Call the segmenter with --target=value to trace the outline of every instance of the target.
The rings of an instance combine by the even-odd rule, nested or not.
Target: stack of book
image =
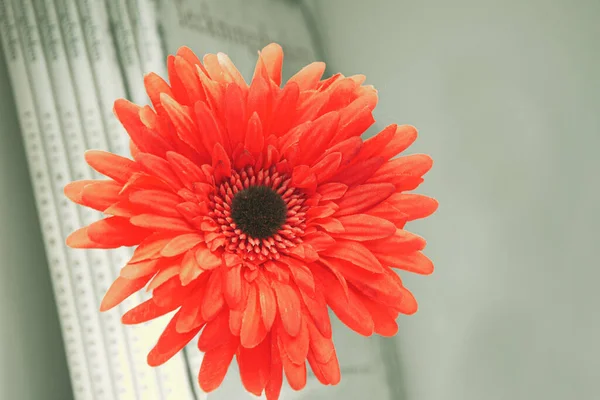
[[[85,163],[83,154],[86,149],[100,149],[127,156],[129,138],[112,113],[114,99],[127,98],[138,104],[149,103],[143,85],[143,74],[153,71],[166,78],[166,56],[185,44],[198,54],[224,52],[230,56],[247,79],[251,77],[258,49],[273,41],[280,43],[285,51],[284,75],[288,76],[317,58],[314,33],[307,25],[304,10],[298,2],[278,0],[176,0],[160,2],[149,0],[0,0],[0,37],[12,88],[37,206],[60,321],[74,397],[79,400],[98,399],[190,400],[195,399],[241,399],[254,397],[245,393],[233,366],[221,388],[208,396],[199,390],[196,380],[202,356],[193,343],[163,366],[153,369],[146,364],[146,355],[155,343],[170,316],[141,325],[122,327],[120,317],[125,311],[144,300],[145,294],[135,294],[115,310],[101,314],[98,310],[103,295],[131,254],[131,249],[80,251],[67,248],[63,243],[69,233],[98,219],[97,213],[75,205],[64,198],[63,189],[69,181],[99,178]],[[376,399],[396,398],[393,342],[383,351],[377,338],[365,340],[338,328],[336,338],[344,379],[338,388],[323,388],[311,376],[305,391],[296,393],[284,387],[281,399],[364,398],[368,395]]]

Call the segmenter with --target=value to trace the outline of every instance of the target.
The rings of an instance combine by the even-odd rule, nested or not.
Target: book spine
[[[135,103],[140,104],[146,104],[148,99],[143,86],[141,84],[143,76],[142,69],[135,39],[135,34],[129,16],[129,12],[125,2],[121,0],[106,0],[106,4],[108,11],[110,22],[114,36],[121,66],[122,67],[130,99]]]
[[[151,72],[155,73],[166,79],[167,75],[166,66],[166,56],[163,52],[162,42],[159,31],[159,25],[157,17],[157,4],[151,0],[128,0],[130,15],[137,15],[132,18],[136,41],[139,51],[142,69],[144,74]]]
[[[78,13],[76,22],[82,27],[86,44],[86,48],[93,72],[95,86],[99,96],[99,100],[105,125],[108,133],[108,140],[111,151],[122,156],[129,156],[129,137],[112,112],[113,104],[116,99],[127,97],[126,89],[113,43],[109,19],[103,2],[91,0],[77,0],[76,4]]]
[[[32,0],[13,2],[16,19],[19,23],[23,49],[31,52],[31,59],[26,65],[33,88],[47,153],[51,155],[56,154],[60,160],[50,165],[50,170],[53,172],[57,199],[62,195],[62,201],[58,204],[62,212],[63,240],[71,231],[98,219],[97,212],[78,207],[65,199],[62,190],[67,183],[75,180],[92,178],[90,168],[85,164],[82,154],[86,146],[70,80],[64,73],[68,68],[62,47],[57,46],[56,33],[52,31],[39,32]],[[96,285],[91,271],[107,266],[107,261],[100,252],[73,251],[69,263],[73,276],[74,289],[76,293],[80,320],[84,329],[84,337],[95,394],[101,397],[107,394],[116,398],[116,390],[110,368],[109,357],[110,345],[103,334],[105,322],[99,316],[97,311],[100,286],[107,286],[108,280],[104,279]],[[49,27],[45,20],[41,24],[42,29]]]

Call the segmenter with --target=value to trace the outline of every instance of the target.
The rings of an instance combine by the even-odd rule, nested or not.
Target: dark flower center
[[[233,197],[231,205],[231,215],[237,227],[249,236],[259,239],[265,239],[275,234],[282,226],[285,223],[287,214],[287,207],[281,196],[270,187],[256,185],[240,191]]]

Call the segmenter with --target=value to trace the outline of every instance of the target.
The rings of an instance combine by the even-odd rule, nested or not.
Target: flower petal
[[[301,306],[299,297],[291,286],[274,281],[272,282],[272,286],[275,291],[279,312],[284,329],[292,336],[297,336],[301,328]]]
[[[237,359],[242,383],[245,389],[256,396],[260,396],[268,381],[270,376],[271,360],[271,339],[267,338],[253,348],[240,347],[237,354]]]
[[[226,343],[229,336],[232,336],[229,329],[229,311],[225,308],[212,320],[207,323],[202,331],[198,341],[198,349],[203,352],[207,352]]]
[[[144,227],[134,226],[129,219],[121,217],[109,217],[95,222],[89,225],[87,233],[91,240],[104,246],[118,247],[123,246],[133,246],[139,244],[152,233]]]
[[[201,325],[190,331],[189,332],[181,333],[176,330],[176,326],[180,313],[179,311],[171,320],[159,338],[157,343],[148,355],[147,360],[149,366],[155,367],[163,364],[184,348],[186,344],[193,339],[203,326]]]
[[[248,295],[246,307],[243,315],[240,336],[240,342],[243,347],[248,348],[256,347],[265,337],[268,332],[266,330],[263,322],[261,318],[260,304],[259,302],[256,285],[250,284],[248,287]]]
[[[336,241],[336,244],[325,250],[322,254],[330,257],[347,261],[359,267],[371,272],[378,273],[382,272],[383,268],[380,263],[367,247],[357,242],[356,242],[341,239]]]
[[[153,275],[147,275],[147,276],[131,280],[121,277],[117,277],[105,294],[100,306],[100,312],[107,311],[119,304],[127,298],[145,286]]]
[[[113,179],[118,182],[123,183],[127,182],[132,175],[140,171],[140,170],[135,161],[108,152],[97,150],[89,150],[85,152],[85,160],[93,169],[102,174]]]
[[[375,206],[390,197],[395,191],[395,186],[388,183],[378,183],[376,184],[364,184],[349,189],[343,197],[339,200],[336,201],[340,208],[337,212],[335,216],[341,216],[359,213],[369,209]]]
[[[180,218],[167,217],[150,214],[141,214],[135,216],[130,219],[132,225],[142,228],[150,229],[155,231],[170,232],[174,233],[179,232],[183,233],[188,232],[192,233],[194,230],[186,221]]]
[[[222,286],[222,273],[218,270],[211,273],[207,285],[202,305],[202,316],[205,321],[211,321],[220,312],[224,305],[224,300]]]
[[[203,237],[196,233],[190,233],[186,234],[177,236],[170,241],[161,251],[161,255],[165,257],[173,257],[184,253],[191,249],[199,243],[203,241]]]
[[[239,345],[239,340],[234,336],[230,334],[228,330],[222,332],[226,339],[223,344],[207,351],[204,355],[198,377],[199,384],[202,390],[207,393],[213,391],[219,387],[223,380],[227,372],[228,368]]]
[[[121,319],[121,322],[126,325],[133,325],[142,323],[153,320],[170,312],[179,307],[176,305],[160,306],[155,303],[153,299],[149,299],[130,310],[123,315]]]
[[[412,194],[398,193],[391,196],[387,201],[394,207],[401,212],[407,215],[409,221],[424,218],[434,213],[438,207],[438,203],[435,199],[419,194]]]
[[[365,214],[355,214],[338,217],[338,221],[344,226],[344,232],[332,234],[335,238],[340,238],[349,240],[364,241],[369,240],[382,239],[393,235],[396,231],[395,225],[387,220]]]

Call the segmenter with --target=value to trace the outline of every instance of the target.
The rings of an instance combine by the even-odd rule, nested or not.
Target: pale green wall
[[[435,0],[409,1],[317,0],[331,71],[342,70],[345,74],[364,73],[379,90],[380,104],[375,114],[381,125],[397,122],[417,125],[422,133],[413,151],[431,153],[436,162],[420,191],[437,197],[442,205],[434,218],[409,226],[429,239],[428,252],[438,268],[432,277],[404,277],[420,302],[419,314],[401,320],[400,344],[406,389],[410,400],[600,400],[600,307],[598,241],[600,237],[600,1],[505,0]]]
[[[2,51],[0,51],[0,248],[0,400],[70,400],[72,395],[54,299],[26,160]]]

